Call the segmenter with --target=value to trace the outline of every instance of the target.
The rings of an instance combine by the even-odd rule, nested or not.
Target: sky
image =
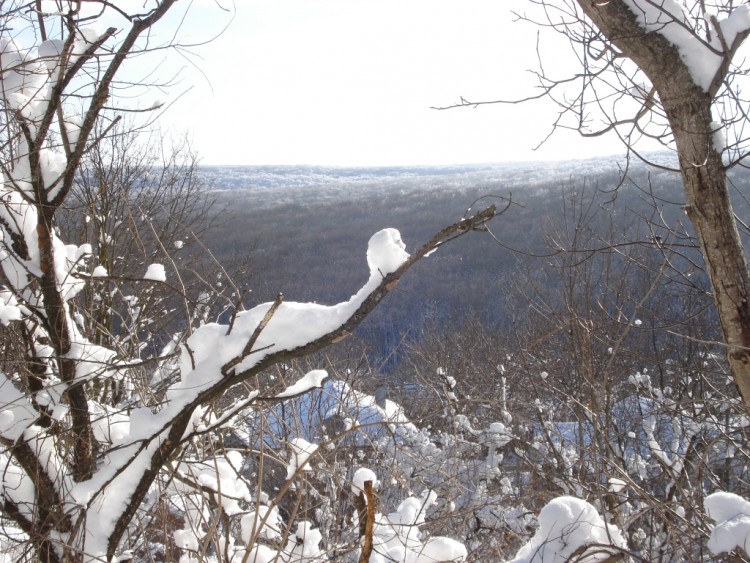
[[[182,42],[209,42],[172,55],[166,64],[181,70],[180,83],[166,94],[173,103],[160,119],[162,130],[187,134],[204,164],[296,164],[353,166],[481,163],[581,158],[624,153],[616,139],[582,139],[575,132],[559,131],[537,151],[533,149],[547,136],[557,108],[549,102],[489,105],[440,111],[432,107],[454,104],[462,97],[472,101],[521,98],[536,93],[534,77],[528,70],[538,68],[536,47],[538,27],[514,20],[508,6],[528,4],[485,0],[239,0],[194,0],[177,34]],[[567,46],[546,29],[539,36],[544,49],[546,70],[563,76],[574,70]],[[163,26],[172,29],[182,14],[175,13]]]

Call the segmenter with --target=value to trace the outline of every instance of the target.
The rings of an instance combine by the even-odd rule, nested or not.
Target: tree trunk
[[[721,161],[721,156],[713,145],[709,104],[684,103],[667,110],[677,146],[687,205],[687,213],[695,229],[711,283],[722,329],[730,371],[746,405],[750,407],[750,304],[748,300],[750,281],[747,262],[737,228],[727,186],[726,171]]]
[[[696,85],[677,48],[658,32],[645,32],[638,22],[634,13],[622,2],[600,2],[593,0],[578,0],[579,5],[609,41],[645,73],[655,88],[672,130],[677,151],[686,198],[688,215],[695,229],[711,283],[723,333],[729,368],[746,407],[750,408],[750,304],[748,300],[750,277],[727,187],[726,169],[722,162],[721,148],[713,145],[714,129],[711,110],[717,84],[721,83],[727,64],[723,65],[713,82],[710,93]],[[738,45],[733,45],[726,57],[730,57]]]

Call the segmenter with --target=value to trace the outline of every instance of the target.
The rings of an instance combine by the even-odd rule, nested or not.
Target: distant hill
[[[566,179],[591,177],[623,170],[643,171],[647,167],[640,161],[627,162],[621,157],[599,157],[589,159],[543,162],[529,162],[431,166],[365,167],[361,168],[306,166],[202,166],[201,171],[214,190],[221,191],[243,191],[255,205],[264,207],[296,202],[301,198],[318,203],[336,199],[370,198],[373,192],[451,190],[457,191],[474,190],[479,186],[528,189]],[[674,158],[668,152],[646,155],[650,161],[667,168],[675,166]]]
[[[248,278],[239,281],[252,289],[246,305],[269,300],[282,291],[288,300],[330,303],[349,298],[367,278],[365,252],[369,236],[383,227],[397,227],[410,251],[446,225],[457,221],[471,205],[477,208],[494,203],[502,206],[508,197],[514,202],[505,214],[494,221],[491,228],[494,238],[477,232],[445,248],[414,268],[363,329],[384,349],[406,332],[417,335],[426,322],[455,322],[467,313],[478,314],[489,323],[509,323],[502,297],[511,281],[545,264],[545,260],[528,254],[549,254],[550,236],[565,224],[573,196],[592,216],[590,228],[597,228],[597,222],[644,235],[646,220],[657,212],[669,223],[684,225],[683,197],[678,174],[663,168],[648,168],[640,163],[629,163],[627,181],[623,181],[624,162],[598,158],[580,161],[428,167],[347,168],[280,166],[256,167],[214,166],[201,168],[219,202],[227,207],[225,226],[211,234],[206,243],[219,258],[228,260],[250,251],[251,266]],[[668,155],[652,155],[663,166],[671,165]],[[746,175],[736,176],[739,191],[746,185]]]

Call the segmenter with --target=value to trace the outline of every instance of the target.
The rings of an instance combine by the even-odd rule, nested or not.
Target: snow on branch
[[[650,0],[625,0],[625,4],[636,17],[639,25],[648,32],[658,33],[676,47],[694,82],[705,91],[714,94],[723,80],[724,75],[733,56],[750,31],[750,6],[743,4],[733,10],[729,16],[721,20],[712,15],[704,22],[707,28],[707,38],[702,38],[700,31],[681,4],[673,0],[661,0],[657,2]]]
[[[131,414],[130,437],[85,486],[87,498],[107,497],[108,518],[98,518],[90,533],[118,538],[118,531],[126,527],[162,464],[192,435],[195,412],[201,413],[200,405],[215,399],[230,387],[253,378],[263,395],[256,398],[283,400],[283,383],[262,379],[261,372],[271,366],[308,355],[349,335],[397,284],[403,274],[417,262],[443,245],[469,232],[483,229],[485,224],[500,213],[493,205],[442,230],[411,255],[407,254],[399,233],[396,229],[384,229],[371,237],[366,254],[371,276],[364,286],[346,302],[330,306],[315,304],[276,301],[259,305],[234,317],[231,329],[225,324],[209,323],[196,330],[186,342],[180,361],[181,379],[167,389],[165,406],[155,414],[146,409],[139,409]],[[314,372],[299,382],[299,388],[315,385],[322,374]],[[90,501],[90,512],[95,512],[97,504]],[[290,393],[298,388],[293,385]]]
[[[471,231],[478,230],[498,213],[495,205],[442,230],[412,255],[406,253],[398,231],[394,229],[385,229],[373,235],[368,246],[367,259],[370,270],[370,278],[360,291],[345,302],[330,306],[313,303],[266,303],[236,315],[231,333],[224,324],[211,323],[199,328],[187,341],[181,364],[182,380],[167,391],[168,398],[180,402],[186,393],[202,396],[204,391],[217,384],[221,389],[245,380],[271,365],[309,354],[348,336],[356,327],[397,284],[403,274],[419,260],[445,243]],[[275,310],[260,334],[256,335],[256,330],[273,306]],[[254,346],[249,351],[245,344],[255,337]]]
[[[731,552],[736,549],[741,549],[750,554],[750,502],[735,494],[726,492],[716,492],[706,497],[704,506],[708,514],[715,524],[711,530],[707,546],[714,555]]]

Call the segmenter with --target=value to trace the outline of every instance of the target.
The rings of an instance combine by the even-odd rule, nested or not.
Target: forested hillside
[[[250,290],[246,304],[268,301],[281,291],[288,299],[333,303],[349,297],[368,276],[359,256],[371,233],[385,227],[397,227],[411,250],[425,241],[436,229],[461,217],[470,207],[493,203],[509,209],[491,226],[491,234],[476,234],[450,245],[419,264],[388,301],[361,328],[375,357],[393,357],[394,348],[405,336],[418,339],[426,326],[455,325],[472,316],[488,327],[510,328],[514,322],[523,322],[523,298],[518,289],[533,282],[545,285],[555,284],[547,272],[564,246],[558,235],[575,220],[595,235],[588,243],[593,249],[623,239],[651,246],[654,237],[668,238],[667,227],[685,230],[680,183],[677,174],[633,164],[626,181],[622,162],[599,159],[574,162],[451,167],[364,169],[342,169],[274,167],[209,167],[202,170],[213,187],[219,208],[225,208],[220,227],[209,232],[205,242],[223,263],[247,255],[250,267],[236,280]],[[700,260],[691,249],[687,251],[694,259]]]

